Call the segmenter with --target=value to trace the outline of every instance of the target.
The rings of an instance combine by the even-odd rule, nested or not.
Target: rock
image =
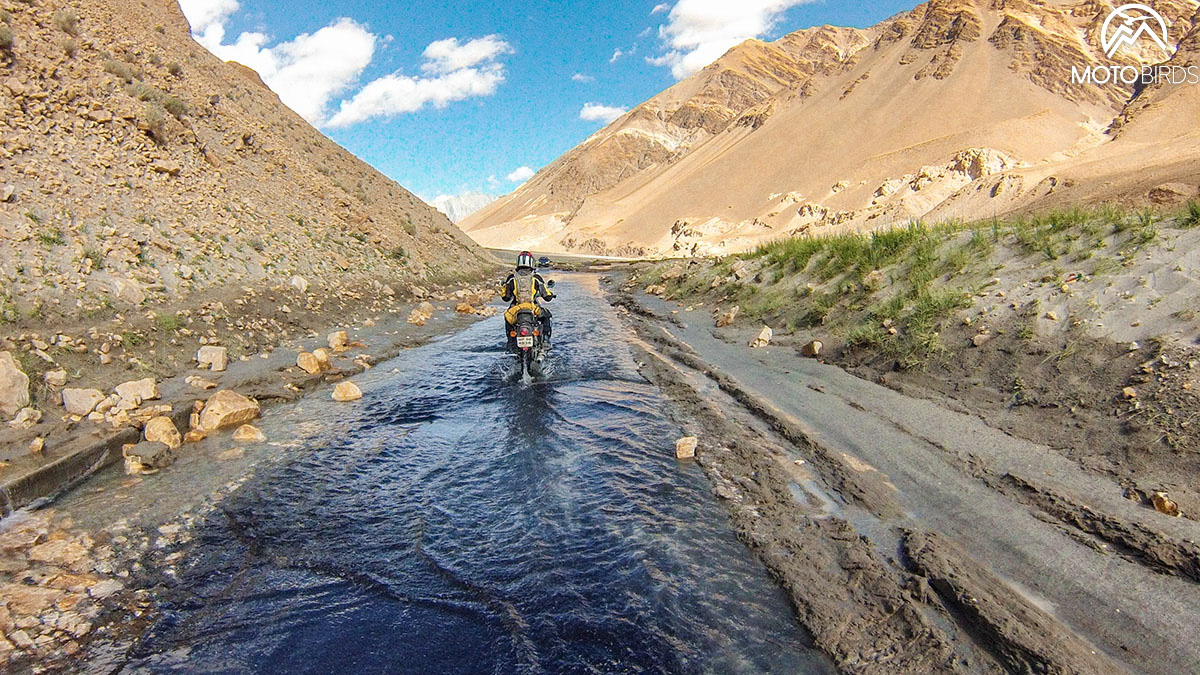
[[[7,636],[9,637],[13,645],[22,650],[31,650],[34,646],[34,642],[24,630],[17,630]]]
[[[239,446],[222,452],[217,455],[217,459],[224,461],[239,459],[245,456],[245,450]]]
[[[38,616],[54,607],[55,603],[65,595],[64,590],[45,588],[14,583],[0,583],[0,596],[7,605],[10,612],[16,616]],[[14,638],[11,633],[9,638]]]
[[[352,382],[346,381],[337,383],[331,395],[333,400],[340,402],[348,402],[361,399],[363,395],[359,387]]]
[[[436,310],[434,306],[427,301],[423,301],[415,308],[411,312],[408,318],[408,323],[423,326],[428,320],[432,318]]]
[[[771,328],[764,325],[759,334],[749,345],[752,348],[761,348],[769,345],[773,337],[773,332]]]
[[[143,378],[145,379],[125,382],[116,386],[115,391],[120,398],[129,401],[137,401],[138,403],[148,400],[157,400],[160,396],[159,391],[153,378]]]
[[[67,412],[72,415],[85,416],[91,413],[100,401],[106,398],[100,391],[93,389],[66,388],[62,390],[62,403]]]
[[[144,437],[146,441],[163,443],[173,450],[178,449],[182,444],[182,438],[172,419],[165,416],[158,416],[149,420],[144,429]]]
[[[6,351],[0,351],[0,413],[7,417],[14,415],[20,410],[28,406],[30,402],[29,385],[29,378],[20,368],[10,352]]]
[[[1131,400],[1137,398],[1138,394],[1137,390],[1132,387],[1125,387],[1123,390],[1123,395],[1125,399]]]
[[[106,579],[91,586],[87,591],[92,598],[100,600],[105,599],[119,592],[124,589],[124,585],[120,582],[114,579]]]
[[[21,409],[9,424],[10,427],[20,430],[26,430],[31,428],[37,424],[41,419],[42,415],[41,411],[30,407],[26,407]]]
[[[978,348],[983,346],[994,337],[988,333],[981,333],[972,337],[971,341],[974,347]]]
[[[0,202],[6,203],[15,201],[15,186],[8,184],[0,191]]]
[[[144,441],[140,443],[126,446],[123,451],[126,473],[132,475],[152,472],[171,465],[175,458],[174,450],[164,443],[152,441]]]
[[[197,443],[207,438],[207,433],[198,429],[192,429],[185,434],[183,438],[184,443]]]
[[[645,293],[649,295],[661,296],[665,294],[667,291],[666,287],[662,285],[650,285],[645,288]]]
[[[233,435],[233,440],[238,443],[248,444],[265,442],[267,439],[264,433],[256,427],[248,424],[244,424],[237,429]]]
[[[74,568],[87,561],[89,551],[87,547],[77,541],[65,539],[54,539],[30,548],[28,554],[29,558],[34,561],[48,563],[66,568]]]
[[[319,348],[311,352],[316,359],[322,371],[327,371],[333,369],[332,357],[329,351],[325,348]]]
[[[813,340],[801,347],[801,354],[806,357],[811,358],[815,358],[819,357],[823,348],[823,343],[818,340]]]
[[[307,352],[300,352],[297,357],[296,365],[309,374],[319,374],[323,369],[319,360],[313,353]]]
[[[185,381],[186,383],[195,388],[203,390],[210,390],[216,388],[218,384],[210,380],[196,376],[189,376]]]
[[[677,459],[694,459],[698,443],[698,437],[684,437],[676,440],[675,450]]]
[[[45,450],[45,437],[36,437],[30,441],[29,448],[30,452],[34,454],[39,454]]]
[[[60,370],[48,371],[43,375],[43,379],[46,384],[55,387],[64,387],[69,376],[65,370],[61,369]]]
[[[298,276],[293,276],[289,282],[292,288],[293,288],[301,293],[307,293],[309,285],[308,281],[302,277]]]
[[[1181,517],[1181,512],[1177,504],[1168,498],[1167,494],[1162,492],[1154,492],[1151,499],[1155,510],[1166,515],[1174,517]]]
[[[1056,312],[1052,311],[1048,311],[1043,317],[1051,321],[1059,321],[1059,317]]]
[[[123,302],[132,305],[141,305],[145,300],[145,292],[139,283],[132,279],[113,277],[106,282],[105,287],[111,295]]]
[[[350,341],[347,332],[342,330],[328,334],[328,346],[336,352],[346,351],[349,347]]]
[[[181,166],[178,162],[167,160],[157,160],[152,163],[151,168],[155,173],[165,174],[171,176],[175,176],[179,174],[181,170]]]
[[[206,402],[203,410],[200,414],[198,429],[205,432],[211,432],[239,426],[255,419],[260,415],[261,409],[258,403],[242,395],[230,390],[222,390],[212,395]]]
[[[456,307],[456,313],[467,315],[476,313],[476,308],[469,303],[465,302],[459,302]]]
[[[734,322],[740,310],[740,306],[735,306],[723,314],[719,316],[716,322],[716,327],[720,328],[729,326]]]
[[[215,372],[220,372],[226,370],[228,363],[228,353],[227,348],[213,345],[208,345],[200,348],[196,354],[196,360],[200,369],[208,369]]]

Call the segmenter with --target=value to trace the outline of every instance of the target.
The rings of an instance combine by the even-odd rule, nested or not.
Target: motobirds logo
[[[1163,51],[1163,63],[1170,59],[1175,51],[1170,44],[1167,21],[1156,10],[1144,4],[1128,4],[1117,8],[1107,18],[1101,30],[1101,47],[1110,60],[1123,49],[1135,49],[1144,41],[1151,42]],[[1095,84],[1099,85],[1116,84],[1132,85],[1175,84],[1200,84],[1200,66],[1150,65],[1146,66],[1124,65],[1094,65],[1081,69],[1072,65],[1071,79],[1073,84]]]

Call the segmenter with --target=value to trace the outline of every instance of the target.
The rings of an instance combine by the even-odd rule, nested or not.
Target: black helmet
[[[536,265],[533,255],[527,251],[519,253],[517,260],[517,269],[535,269]]]

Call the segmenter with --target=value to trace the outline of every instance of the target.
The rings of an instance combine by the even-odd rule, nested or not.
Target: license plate
[[[533,348],[534,344],[534,336],[521,336],[517,338],[517,347],[524,349],[529,349]]]

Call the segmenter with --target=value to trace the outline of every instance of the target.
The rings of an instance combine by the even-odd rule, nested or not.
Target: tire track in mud
[[[1124,669],[941,536],[910,526],[898,527],[905,517],[885,476],[815,442],[803,425],[745,390],[731,377],[703,361],[691,348],[652,321],[668,321],[623,293],[612,303],[631,312],[627,319],[645,342],[639,347],[644,373],[681,407],[703,439],[697,458],[713,480],[718,494],[728,500],[741,537],[763,560],[789,592],[801,621],[842,672],[990,672],[1107,673]],[[787,447],[812,461],[824,485],[838,497],[870,513],[892,531],[885,542],[872,542],[844,518],[802,506],[788,487],[794,477]],[[708,379],[742,410],[722,410],[698,390],[696,379]],[[758,432],[746,440],[749,425],[736,423],[739,413],[765,422],[778,438],[771,439]]]

